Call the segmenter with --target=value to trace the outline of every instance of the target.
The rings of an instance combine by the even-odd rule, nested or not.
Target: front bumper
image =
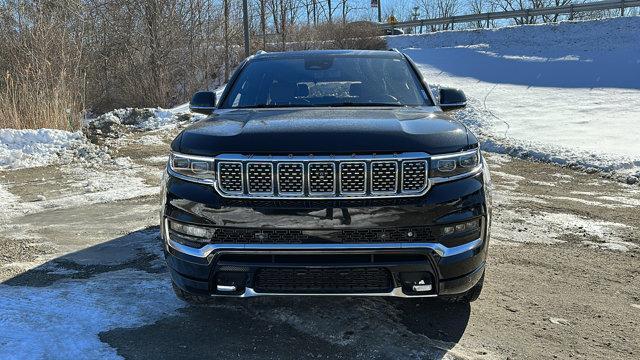
[[[333,209],[308,209],[274,208],[272,204],[230,204],[216,194],[214,190],[203,185],[189,183],[168,176],[163,189],[162,234],[167,262],[174,283],[183,290],[197,295],[247,297],[274,295],[313,295],[420,297],[461,294],[473,287],[483,275],[489,239],[490,209],[483,176],[479,175],[468,178],[436,185],[424,196],[409,203],[346,207],[334,213]],[[387,228],[391,226],[427,225],[436,226],[468,220],[475,218],[482,219],[479,236],[462,242],[458,239],[443,239],[415,242],[342,243],[338,242],[285,244],[277,243],[223,243],[209,244],[199,247],[188,246],[171,238],[168,223],[169,219],[194,224],[227,228],[284,229],[294,227],[311,233],[320,229]],[[383,268],[388,270],[390,278],[388,287],[370,291],[283,291],[258,289],[256,279],[258,271],[272,267],[306,269],[364,269]],[[412,292],[403,281],[403,273],[426,273],[431,277],[431,289],[420,293]],[[233,289],[222,283],[223,292],[219,290],[221,274],[230,269],[242,271],[243,275],[236,279]],[[339,214],[352,214],[347,219]],[[326,212],[325,216],[318,216],[318,212]]]

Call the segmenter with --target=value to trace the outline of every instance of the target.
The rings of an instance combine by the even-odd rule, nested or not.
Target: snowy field
[[[398,49],[412,57],[420,66],[430,83],[461,88],[469,99],[469,107],[457,115],[484,139],[484,148],[491,151],[504,152],[565,164],[574,164],[582,167],[617,173],[618,177],[640,174],[640,57],[640,16],[595,21],[501,28],[493,30],[451,31],[420,35],[391,36],[387,38],[388,46]]]

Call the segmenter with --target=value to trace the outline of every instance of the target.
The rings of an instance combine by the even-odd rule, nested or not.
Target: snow
[[[145,135],[140,138],[134,142],[141,144],[142,145],[163,145],[165,144],[162,136],[157,134],[155,135]]]
[[[8,220],[22,215],[38,213],[47,210],[86,206],[93,204],[107,203],[140,197],[156,195],[160,190],[159,186],[161,173],[155,169],[143,166],[137,165],[128,157],[119,157],[110,162],[97,167],[87,166],[64,166],[59,169],[64,176],[65,180],[70,183],[70,187],[63,190],[54,197],[42,199],[38,201],[25,201],[11,193],[11,189],[0,183],[0,201],[3,205],[0,209],[0,230],[5,223],[9,224]],[[143,178],[143,174],[157,177],[151,185]],[[163,156],[165,162],[167,157]]]
[[[551,244],[566,243],[568,238],[581,237],[586,239],[578,241],[583,245],[615,251],[625,252],[639,248],[637,244],[623,240],[617,235],[618,231],[631,231],[630,227],[625,224],[594,219],[568,213],[536,212],[531,212],[527,210],[517,211],[502,208],[495,216],[494,220],[506,224],[501,232],[491,234],[498,240],[504,242]],[[532,236],[530,229],[544,229],[544,232]]]
[[[182,112],[169,109],[157,108],[125,108],[114,110],[94,118],[85,120],[85,126],[95,122],[107,122],[127,126],[134,130],[142,131],[163,130],[174,128],[180,123],[185,121]],[[194,116],[192,120],[197,120],[201,116]]]
[[[80,130],[74,132],[52,129],[19,130],[1,128],[0,133],[0,170],[10,170],[45,166],[59,164],[67,164],[78,161],[88,163],[103,163],[111,160],[107,150],[91,143]],[[85,120],[85,127],[94,126],[98,128],[97,134],[104,136],[116,136],[117,126],[123,127],[132,131],[142,131],[147,132],[168,130],[173,129],[185,123],[203,119],[204,115],[192,114],[183,114],[178,111],[159,108],[143,109],[128,108],[114,110],[95,118]],[[143,136],[136,141],[141,145],[164,145],[162,134],[150,134]],[[114,134],[105,134],[106,129],[113,129]]]
[[[469,101],[467,108],[455,115],[480,136],[485,150],[608,172],[622,180],[631,174],[640,177],[640,117],[637,109],[640,105],[640,16],[604,20],[512,27],[488,30],[451,31],[417,35],[392,36],[387,38],[388,46],[400,49],[416,61],[430,83],[464,89]]]
[[[56,163],[68,163],[79,158],[87,160],[108,160],[109,156],[86,141],[81,132],[71,132],[62,130],[48,129],[26,130],[0,129],[0,170],[44,166]]]
[[[114,328],[135,327],[153,323],[158,320],[172,314],[185,305],[175,297],[165,274],[155,274],[134,270],[121,270],[98,275],[89,279],[65,280],[46,287],[11,286],[0,284],[0,306],[2,310],[0,317],[0,359],[72,359],[120,358],[115,350],[100,341],[98,334]]]

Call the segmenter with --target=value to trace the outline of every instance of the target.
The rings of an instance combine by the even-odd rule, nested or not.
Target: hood
[[[433,108],[401,108],[387,109],[355,108],[298,109],[247,109],[219,110],[210,117],[194,124],[183,131],[172,143],[172,150],[182,153],[195,155],[212,156],[222,153],[267,154],[336,154],[414,152],[420,151],[435,154],[458,151],[468,147],[471,139],[475,144],[475,139],[463,125]]]

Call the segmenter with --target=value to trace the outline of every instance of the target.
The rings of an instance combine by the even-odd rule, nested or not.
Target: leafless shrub
[[[0,127],[29,128],[48,126],[65,129],[74,129],[78,127],[84,106],[84,74],[82,63],[85,55],[83,38],[84,28],[78,17],[81,8],[75,1],[61,1],[56,3],[49,1],[0,1],[0,73],[4,76],[0,77]]]

